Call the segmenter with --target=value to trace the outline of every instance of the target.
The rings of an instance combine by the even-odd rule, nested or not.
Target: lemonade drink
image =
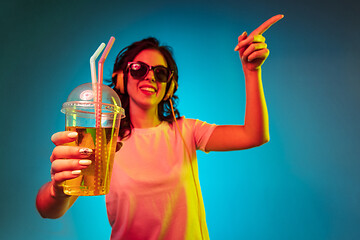
[[[64,193],[70,195],[86,196],[101,195],[107,194],[109,191],[109,186],[117,141],[118,129],[109,127],[101,128],[97,129],[93,127],[66,127],[66,131],[73,131],[78,133],[78,140],[66,145],[73,145],[89,148],[93,150],[93,154],[88,159],[92,160],[92,164],[85,169],[81,170],[81,174],[76,178],[69,180],[67,180],[63,183]],[[96,131],[100,132],[102,139],[100,149],[96,147]],[[100,152],[96,152],[97,148],[102,150]]]

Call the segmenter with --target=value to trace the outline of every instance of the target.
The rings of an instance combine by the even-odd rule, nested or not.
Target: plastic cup
[[[67,100],[62,107],[61,112],[65,113],[65,127],[67,131],[74,131],[78,132],[78,136],[77,140],[65,145],[79,146],[92,149],[93,152],[89,158],[93,162],[85,169],[81,170],[81,174],[77,177],[73,179],[64,181],[63,185],[64,193],[69,195],[86,196],[104,195],[108,193],[110,182],[120,123],[121,120],[125,115],[119,98],[115,91],[106,85],[102,85],[102,101],[98,103],[94,101],[93,85],[90,83],[86,83],[75,88],[70,94]],[[96,117],[101,117],[100,126],[96,127]],[[101,108],[101,115],[96,114],[97,108]]]

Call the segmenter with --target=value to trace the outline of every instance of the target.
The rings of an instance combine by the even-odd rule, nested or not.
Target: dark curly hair
[[[168,68],[173,72],[172,81],[176,81],[178,84],[178,69],[175,61],[173,55],[172,48],[168,46],[161,46],[156,38],[150,37],[134,43],[126,47],[120,51],[116,58],[114,66],[113,73],[115,73],[122,71],[124,74],[124,81],[125,93],[123,94],[117,89],[115,88],[118,75],[114,74],[112,78],[112,83],[111,85],[120,97],[122,104],[122,106],[125,110],[125,118],[121,120],[120,128],[119,133],[120,138],[123,139],[131,135],[131,131],[133,127],[130,117],[129,110],[129,96],[126,91],[128,76],[126,72],[128,62],[133,61],[136,56],[142,51],[146,49],[153,49],[158,50],[162,54],[165,59],[167,63]],[[158,108],[158,114],[159,120],[164,121],[171,123],[174,121],[172,114],[170,103],[170,98],[174,106],[175,117],[178,118],[180,117],[180,113],[176,107],[177,105],[178,97],[173,94],[173,96],[165,101],[163,100],[159,103]],[[171,80],[166,87],[166,93],[170,86]],[[177,83],[176,86],[173,93],[175,93],[177,89]]]

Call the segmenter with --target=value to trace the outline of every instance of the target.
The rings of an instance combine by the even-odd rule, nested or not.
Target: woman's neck
[[[143,109],[133,105],[134,106],[130,106],[130,116],[131,122],[134,128],[149,128],[158,126],[161,122],[158,116],[158,112],[157,108],[146,109],[146,110]]]

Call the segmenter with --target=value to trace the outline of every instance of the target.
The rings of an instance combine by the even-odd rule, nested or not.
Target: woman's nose
[[[147,74],[145,78],[147,80],[156,81],[153,69],[150,69]]]

